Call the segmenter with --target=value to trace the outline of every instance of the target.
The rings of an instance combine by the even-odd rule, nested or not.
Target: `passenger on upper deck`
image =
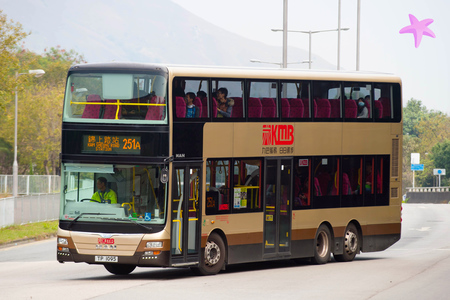
[[[217,100],[218,98],[217,108],[218,112],[217,117],[231,117],[232,109],[233,104],[234,106],[234,100],[230,98],[227,98],[228,93],[228,89],[221,87],[217,92]]]
[[[188,92],[185,97],[186,105],[186,118],[195,118],[199,117],[199,110],[193,103],[193,102],[195,98],[195,94],[192,92]]]
[[[107,182],[106,178],[100,176],[97,180],[96,185],[98,190],[94,194],[91,198],[91,199],[101,203],[116,204],[117,202],[117,196],[115,192],[107,187]]]
[[[206,92],[200,90],[200,91],[197,92],[197,97],[199,97],[201,99],[208,97],[207,96]]]
[[[368,118],[368,110],[365,103],[363,98],[359,98],[358,101],[358,107],[357,118]]]

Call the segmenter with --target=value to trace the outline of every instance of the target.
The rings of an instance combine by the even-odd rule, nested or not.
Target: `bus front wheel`
[[[345,262],[352,261],[355,257],[359,249],[360,245],[360,243],[358,231],[355,225],[353,224],[349,224],[346,229],[344,237],[344,251],[342,255],[335,255],[335,260],[341,262]]]
[[[314,256],[311,261],[315,264],[324,264],[328,262],[330,258],[331,252],[331,234],[329,229],[326,225],[322,224],[319,228],[316,233],[314,247]]]
[[[226,252],[225,245],[221,237],[216,233],[212,233],[209,237],[204,250],[201,256],[201,260],[198,268],[193,269],[196,274],[203,275],[212,275],[216,274],[223,269],[225,262]]]
[[[132,272],[132,271],[137,267],[133,265],[121,264],[104,264],[104,267],[111,273],[115,275],[126,275]]]

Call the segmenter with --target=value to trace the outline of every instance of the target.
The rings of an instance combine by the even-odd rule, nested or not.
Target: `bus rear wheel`
[[[137,267],[133,265],[121,264],[104,264],[104,267],[111,273],[115,275],[126,275],[132,272],[132,271]]]
[[[318,229],[316,233],[314,247],[314,256],[311,261],[315,264],[324,264],[328,262],[330,258],[331,252],[331,234],[329,229],[326,225],[322,224]]]
[[[355,257],[359,249],[360,245],[360,241],[358,231],[355,225],[351,223],[347,226],[344,237],[344,251],[342,255],[335,255],[335,260],[341,262],[345,262],[352,261]]]
[[[226,253],[225,245],[221,237],[216,233],[212,233],[209,237],[205,247],[204,251],[201,256],[201,260],[198,268],[193,269],[194,273],[201,275],[214,275],[224,268]]]

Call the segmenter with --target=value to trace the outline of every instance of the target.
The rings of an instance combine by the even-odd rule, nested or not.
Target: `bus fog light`
[[[144,254],[145,256],[158,255],[162,252],[158,250],[156,251],[145,251]]]
[[[58,247],[58,251],[63,252],[69,253],[69,248],[65,247]]]
[[[159,241],[160,242],[147,242],[146,244],[146,248],[162,248],[163,246],[163,242]]]
[[[68,241],[67,238],[63,238],[59,237],[58,240],[58,244],[67,245],[68,245]]]

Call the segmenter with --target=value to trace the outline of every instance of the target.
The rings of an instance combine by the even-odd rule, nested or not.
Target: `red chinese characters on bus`
[[[263,141],[263,145],[293,145],[294,141],[294,129],[293,125],[263,125],[263,132],[262,137]]]
[[[110,238],[98,238],[98,244],[114,244],[114,239]]]

